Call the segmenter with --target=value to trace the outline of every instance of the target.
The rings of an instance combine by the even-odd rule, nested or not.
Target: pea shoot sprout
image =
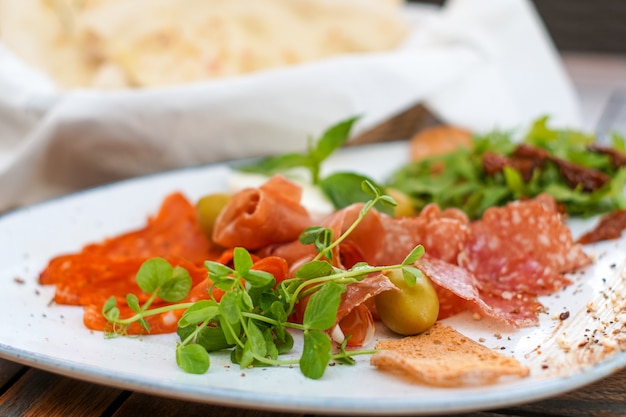
[[[421,245],[414,248],[401,264],[386,266],[372,266],[361,262],[346,270],[332,265],[333,251],[358,225],[377,203],[393,207],[396,203],[391,197],[381,194],[378,188],[368,181],[364,181],[361,188],[373,198],[365,203],[354,223],[336,240],[331,229],[322,227],[309,227],[300,236],[300,243],[315,245],[317,256],[297,269],[294,277],[277,284],[274,276],[267,272],[253,269],[252,255],[243,247],[234,248],[233,268],[213,261],[206,261],[205,265],[212,283],[208,289],[211,298],[195,302],[182,302],[191,289],[192,281],[185,268],[171,266],[164,258],[153,258],[143,263],[136,276],[137,284],[142,291],[150,295],[147,301],[141,306],[136,295],[128,294],[125,301],[135,315],[121,319],[116,297],[109,298],[103,307],[102,313],[110,325],[109,337],[126,334],[129,325],[137,322],[149,333],[151,329],[145,318],[175,310],[185,310],[178,323],[179,342],[176,347],[176,360],[179,367],[186,372],[196,374],[206,373],[210,367],[210,353],[229,349],[231,361],[243,368],[258,366],[298,365],[304,376],[314,379],[322,378],[328,364],[333,360],[350,364],[354,363],[353,355],[372,354],[374,350],[345,351],[345,341],[334,351],[328,332],[335,324],[342,296],[348,285],[361,281],[368,275],[399,269],[409,286],[422,274],[414,265],[425,252]],[[295,341],[288,329],[301,331],[303,336],[303,348],[299,359],[279,359],[280,355],[292,351]],[[290,317],[303,297],[309,297],[301,323],[291,322]],[[157,298],[173,304],[150,308]],[[220,290],[221,298],[213,296],[215,288]]]

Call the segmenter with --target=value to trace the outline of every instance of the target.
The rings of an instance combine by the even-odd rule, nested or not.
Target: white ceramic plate
[[[574,276],[575,284],[555,296],[542,299],[550,311],[542,315],[540,327],[513,331],[486,320],[478,321],[463,315],[448,321],[464,333],[490,347],[515,356],[531,368],[530,378],[505,380],[495,385],[469,388],[441,389],[409,384],[370,367],[368,357],[360,357],[356,366],[337,365],[328,368],[323,378],[317,381],[305,379],[296,368],[259,368],[242,370],[230,364],[227,354],[212,356],[212,367],[206,375],[189,375],[178,369],[174,357],[175,335],[109,339],[82,326],[82,308],[50,305],[55,288],[38,286],[37,277],[50,258],[61,253],[77,251],[87,243],[143,226],[147,216],[156,212],[164,196],[179,189],[193,200],[206,193],[225,189],[230,170],[227,165],[214,165],[136,179],[80,193],[9,213],[0,218],[0,357],[72,377],[125,389],[216,404],[283,411],[366,415],[447,413],[499,407],[541,399],[583,386],[626,366],[626,352],[607,354],[625,334],[602,328],[601,321],[610,322],[619,298],[610,294],[624,294],[624,239],[588,247],[587,251],[597,257],[596,263],[583,273]],[[348,149],[338,153],[327,163],[326,170],[351,169],[381,179],[406,158],[405,143],[395,143]],[[588,329],[600,328],[607,333],[606,339],[597,329],[589,343],[576,339],[590,334]],[[590,226],[588,222],[573,225],[575,232]],[[555,317],[567,310],[570,314],[566,321]]]

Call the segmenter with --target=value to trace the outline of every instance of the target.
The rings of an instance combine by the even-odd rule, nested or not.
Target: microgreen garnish
[[[372,179],[361,174],[350,172],[336,172],[325,177],[321,175],[322,166],[329,156],[339,149],[348,141],[351,130],[358,117],[352,117],[336,124],[327,129],[317,141],[309,137],[307,151],[303,153],[291,153],[274,156],[262,159],[257,162],[237,168],[244,172],[261,174],[269,176],[279,173],[288,175],[289,171],[295,168],[303,168],[309,172],[311,177],[311,183],[319,186],[321,190],[337,210],[341,209],[355,203],[367,202],[370,197],[362,191],[361,184],[365,181],[375,184]],[[392,210],[387,206],[380,204],[375,208],[387,214],[392,214]]]
[[[320,172],[322,164],[329,156],[347,142],[351,130],[358,117],[353,117],[336,124],[327,129],[317,141],[309,137],[307,152],[303,153],[291,153],[265,158],[256,163],[244,166],[239,169],[245,172],[249,172],[260,173],[270,175],[297,167],[305,168],[310,172],[313,184],[317,184],[320,178]]]
[[[294,277],[276,284],[274,277],[267,272],[254,270],[251,256],[247,250],[239,247],[234,249],[233,268],[213,261],[204,262],[213,285],[209,288],[210,299],[194,302],[183,302],[155,308],[149,308],[156,299],[173,302],[184,300],[191,286],[189,276],[163,259],[157,258],[146,261],[137,273],[137,283],[143,291],[150,294],[148,300],[141,306],[137,297],[131,294],[126,300],[134,315],[128,318],[121,318],[116,298],[109,299],[101,311],[111,325],[110,336],[126,333],[126,328],[137,321],[149,332],[146,318],[155,314],[176,310],[185,309],[178,323],[179,341],[176,348],[176,363],[187,373],[206,373],[210,366],[210,353],[230,349],[230,360],[244,368],[258,366],[298,365],[302,373],[309,378],[317,379],[322,377],[330,360],[353,365],[352,355],[373,354],[373,350],[346,351],[345,342],[335,350],[328,333],[336,323],[338,309],[347,286],[362,280],[369,275],[399,268],[409,282],[421,273],[413,264],[425,253],[422,246],[416,247],[401,264],[389,266],[371,266],[365,263],[359,263],[348,269],[333,266],[332,252],[358,225],[377,204],[394,205],[393,199],[381,193],[379,188],[365,180],[362,185],[363,192],[372,197],[363,207],[354,223],[335,240],[331,230],[323,227],[308,228],[299,239],[305,244],[313,244],[317,251],[317,256],[297,270]],[[294,340],[288,329],[302,332],[303,348],[299,359],[280,359],[279,355],[292,351]],[[289,320],[297,305],[306,296],[307,302],[301,324]],[[215,287],[224,293],[219,300],[212,296]]]

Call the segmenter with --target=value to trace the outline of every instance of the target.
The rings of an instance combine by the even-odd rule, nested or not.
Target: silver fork
[[[617,132],[625,136],[626,136],[626,90],[622,89],[613,91],[610,96],[599,118],[595,128],[596,138],[596,143],[603,145],[610,145],[609,141],[612,133]]]

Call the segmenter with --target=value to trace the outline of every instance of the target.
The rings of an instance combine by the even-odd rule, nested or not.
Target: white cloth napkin
[[[576,97],[558,56],[531,3],[525,0],[450,0],[440,11],[406,6],[406,16],[412,23],[412,33],[399,49],[383,53],[342,56],[304,65],[216,81],[167,88],[105,92],[90,90],[60,91],[40,72],[26,66],[0,45],[0,211],[103,183],[155,172],[231,159],[305,149],[308,137],[320,134],[327,126],[350,116],[362,115],[355,130],[357,134],[380,123],[417,103],[423,103],[444,121],[480,131],[496,128],[518,128],[547,113],[557,125],[575,127],[580,125]]]

